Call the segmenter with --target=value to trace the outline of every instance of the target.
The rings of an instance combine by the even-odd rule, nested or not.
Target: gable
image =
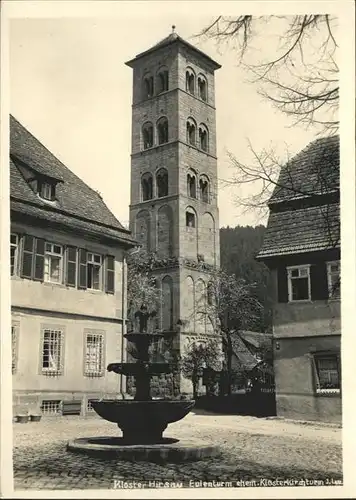
[[[118,231],[125,240],[131,240],[130,232],[124,228],[108,208],[99,194],[92,189],[70,170],[13,117],[10,115],[10,198],[22,203],[12,204],[11,208],[18,210],[27,203],[31,203],[41,209],[40,213],[42,218],[46,216],[45,210],[57,211],[66,215],[81,219],[102,227],[102,231],[108,228]],[[56,183],[56,200],[55,205],[50,206],[37,195],[26,180],[24,168],[46,178],[53,179]]]

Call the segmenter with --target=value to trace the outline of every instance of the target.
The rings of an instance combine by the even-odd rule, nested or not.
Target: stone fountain
[[[140,310],[135,315],[136,331],[125,334],[125,338],[134,346],[133,353],[136,362],[116,362],[108,364],[107,371],[134,377],[136,391],[134,399],[104,399],[92,402],[92,406],[98,415],[107,421],[115,423],[122,430],[122,437],[79,438],[68,443],[67,449],[71,451],[89,453],[87,454],[113,455],[130,460],[146,460],[155,461],[170,460],[174,461],[197,460],[219,453],[218,447],[204,444],[191,439],[182,442],[177,439],[163,437],[163,433],[169,423],[178,421],[186,416],[194,406],[195,400],[151,399],[151,376],[171,373],[173,368],[168,362],[150,362],[150,346],[165,336],[152,328],[152,319],[156,313],[149,313],[146,307],[142,306]]]

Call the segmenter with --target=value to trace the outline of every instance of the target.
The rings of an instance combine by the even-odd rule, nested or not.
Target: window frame
[[[13,375],[17,373],[18,365],[18,354],[19,346],[20,326],[20,322],[18,321],[12,321],[11,324],[11,335],[12,357],[12,373]]]
[[[204,174],[200,176],[199,181],[199,199],[204,203],[210,204],[210,182],[208,178],[205,174]],[[205,196],[205,200],[204,197],[204,192],[202,188],[202,185],[206,186]]]
[[[52,201],[52,185],[49,183],[44,181],[40,183],[40,188],[39,193],[41,198],[46,199],[44,200]]]
[[[200,99],[204,102],[208,102],[208,89],[207,78],[201,73],[199,73],[197,77],[197,81],[198,95],[199,99]],[[202,95],[201,91],[201,87],[200,82],[204,83],[205,87],[205,96]]]
[[[63,284],[64,256],[64,249],[63,245],[52,242],[45,240],[44,258],[43,281],[47,283],[54,284]],[[49,273],[46,279],[46,265],[48,256],[50,258],[50,262],[52,262],[51,257],[57,258],[60,257],[59,262],[59,281],[53,281],[50,279],[51,263],[49,266]],[[57,253],[53,250],[55,246],[59,247],[61,249],[60,253]],[[51,249],[49,252],[47,249],[47,245],[51,245]]]
[[[341,373],[340,354],[336,352],[325,352],[321,351],[319,352],[315,352],[312,354],[313,366],[315,381],[315,387],[314,387],[316,395],[340,395],[342,383],[341,378]],[[322,359],[334,359],[336,365],[336,369],[338,377],[338,383],[339,387],[331,388],[320,388],[320,368],[318,364]]]
[[[141,129],[142,137],[142,150],[147,150],[154,147],[155,146],[154,129],[153,123],[149,121],[147,121],[142,125]],[[148,131],[149,130],[150,132],[150,136],[151,142],[147,141],[145,141],[145,135]]]
[[[154,96],[155,88],[155,84],[153,75],[149,72],[143,76],[142,83],[142,96],[143,100],[147,100],[153,98]]]
[[[160,199],[169,196],[169,176],[167,168],[163,167],[161,167],[156,171],[155,175],[156,187],[156,198]],[[163,184],[162,185],[163,180],[164,179],[167,181]],[[164,192],[163,190],[163,185],[165,188]],[[161,193],[163,192],[164,194]]]
[[[141,189],[141,202],[149,201],[153,199],[154,198],[153,185],[153,175],[149,172],[145,172],[145,173],[141,175],[141,181],[140,185]],[[144,184],[145,182],[147,186],[147,190],[145,189]],[[149,194],[152,196],[145,196],[145,194]]]
[[[189,117],[186,121],[186,141],[189,146],[197,148],[197,136],[198,130],[197,125],[194,119]],[[191,135],[192,131],[191,130],[193,126],[194,128],[194,134],[193,141],[191,141]]]
[[[65,354],[64,350],[65,330],[63,326],[59,325],[41,325],[41,331],[40,354],[39,360],[40,364],[40,374],[47,376],[62,376],[64,373],[64,368]],[[59,334],[59,353],[55,356],[57,356],[57,364],[56,368],[44,367],[45,353],[44,349],[45,345],[46,335],[47,332],[50,333],[50,340],[53,333]]]
[[[163,145],[168,143],[169,141],[169,125],[167,116],[163,116],[158,119],[156,123],[157,141],[157,145]]]
[[[197,190],[197,175],[193,170],[189,170],[186,177],[187,183],[187,196],[190,198],[194,199],[198,199]],[[193,192],[194,190],[193,195],[192,194],[192,190]]]
[[[186,70],[185,75],[185,79],[186,87],[185,89],[188,94],[195,96],[196,94],[196,82],[197,80],[195,71],[190,67],[187,67]],[[192,84],[191,86],[191,82],[192,80]]]
[[[83,373],[85,377],[94,378],[101,377],[105,377],[105,362],[106,338],[105,331],[101,330],[88,329],[84,329],[83,350]],[[90,367],[91,361],[87,359],[89,354],[88,349],[89,346],[88,341],[89,336],[95,339],[99,339],[99,360],[95,362],[99,365],[96,369],[92,370]]]
[[[103,275],[104,257],[103,255],[95,252],[87,251],[86,254],[86,272],[87,270],[86,277],[86,289],[92,291],[103,291]],[[99,288],[93,288],[93,286],[89,287],[88,285],[89,279],[89,265],[96,266],[94,267],[99,267],[100,265],[99,272]],[[95,256],[96,257],[100,257],[100,264],[94,261]],[[89,260],[89,256],[90,256],[94,257],[92,261]],[[92,285],[94,280],[92,278]]]
[[[204,123],[200,123],[198,129],[198,142],[199,144],[198,149],[206,153],[210,152],[209,151],[209,131],[207,127]],[[202,146],[204,146],[202,138],[203,134],[205,135],[205,147]]]
[[[10,232],[10,276],[14,276],[18,275],[19,252],[19,248],[20,240],[19,234]],[[13,265],[11,261],[12,259],[12,254],[11,252],[14,247],[14,262]],[[11,239],[14,235],[16,239],[16,243],[12,243]]]
[[[341,298],[341,262],[340,260],[337,260],[333,261],[327,261],[326,264],[327,275],[328,291],[328,296],[329,300],[334,300],[339,301]],[[339,286],[336,296],[333,292],[332,275],[331,266],[335,265],[337,264],[339,268],[338,274],[339,278]]]
[[[157,71],[156,78],[157,81],[156,86],[156,95],[159,95],[169,90],[169,73],[168,68],[164,67],[162,67]]]
[[[45,415],[56,415],[61,414],[62,400],[59,400],[52,399],[48,400],[41,400],[41,406],[40,404],[41,412]],[[46,411],[45,407],[48,406],[49,409],[52,405],[57,408],[56,411]]]
[[[287,266],[287,271],[288,293],[288,303],[296,303],[311,302],[311,275],[310,271],[311,265],[309,264],[302,264],[304,265]],[[307,269],[308,289],[308,298],[304,299],[296,300],[298,299],[293,299],[293,290],[292,283],[293,279],[298,279],[303,278],[302,276],[296,277],[291,276],[293,270],[298,270]]]
[[[196,229],[196,221],[197,217],[195,213],[194,212],[187,209],[185,212],[186,218],[186,229],[189,230]],[[191,225],[189,225],[189,218],[192,218],[193,224]]]

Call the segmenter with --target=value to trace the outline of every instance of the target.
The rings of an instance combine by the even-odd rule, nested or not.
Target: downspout
[[[124,362],[125,360],[124,354],[125,350],[125,339],[124,335],[126,334],[127,324],[127,320],[126,315],[127,317],[126,304],[127,300],[126,293],[127,295],[126,286],[126,252],[124,252],[122,266],[123,271],[122,274],[122,325],[121,348],[121,361]],[[123,394],[123,375],[121,372],[120,377],[120,394]]]

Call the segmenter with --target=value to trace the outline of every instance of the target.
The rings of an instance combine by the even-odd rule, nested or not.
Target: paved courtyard
[[[341,429],[336,427],[246,416],[234,416],[191,413],[184,420],[170,425],[164,435],[181,439],[193,437],[220,445],[223,452],[221,457],[197,462],[162,465],[144,462],[131,463],[115,460],[107,460],[77,455],[66,451],[66,444],[68,440],[78,437],[101,436],[117,436],[120,432],[115,425],[96,417],[46,417],[40,423],[14,424],[14,467],[15,489],[110,489],[116,487],[125,487],[125,482],[141,482],[147,486],[149,481],[157,481],[157,487],[160,481],[182,482],[183,486],[189,486],[189,481],[194,481],[198,485],[199,481],[215,481],[224,487],[230,482],[239,487],[239,481],[256,481],[256,485],[268,486],[259,480],[310,480],[317,485],[342,484],[342,462]]]

